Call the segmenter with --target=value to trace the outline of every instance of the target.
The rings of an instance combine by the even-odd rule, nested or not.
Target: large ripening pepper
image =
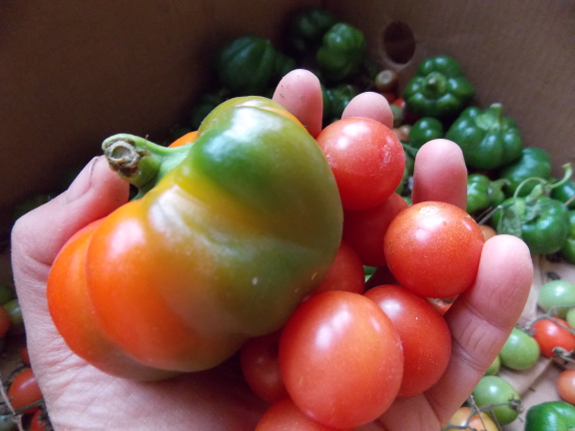
[[[460,66],[453,58],[443,55],[425,59],[419,66],[414,77],[408,82],[403,94],[407,111],[419,117],[433,117],[443,120],[449,120],[459,115],[474,95],[476,91],[465,76]]]
[[[145,380],[159,379],[171,374],[211,368],[233,355],[248,338],[273,332],[281,328],[301,300],[322,281],[336,255],[341,240],[343,212],[336,183],[331,170],[318,144],[297,120],[276,102],[258,97],[230,99],[220,105],[205,118],[193,143],[174,148],[160,147],[133,135],[115,135],[102,144],[110,161],[131,183],[140,187],[140,196],[77,234],[60,252],[50,272],[47,293],[50,311],[57,328],[73,351],[100,369],[122,377]]]
[[[525,431],[575,431],[575,406],[563,401],[550,401],[532,406],[526,413]]]
[[[445,138],[458,144],[461,148],[467,165],[475,168],[488,170],[498,168],[514,161],[520,157],[523,144],[521,136],[517,125],[513,119],[503,115],[503,108],[501,104],[492,104],[489,108],[482,110],[476,107],[470,107],[463,111],[447,132]]]
[[[316,53],[316,58],[321,76],[328,81],[341,81],[347,78],[357,71],[364,60],[367,46],[366,40],[364,34],[358,29],[346,23],[339,22],[334,25],[324,34],[322,44]]]

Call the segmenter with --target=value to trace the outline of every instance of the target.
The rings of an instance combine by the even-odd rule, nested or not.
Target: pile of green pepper
[[[549,153],[540,148],[525,146],[518,124],[510,117],[504,115],[502,103],[493,103],[484,110],[474,104],[474,89],[465,76],[462,67],[453,59],[443,54],[425,60],[420,64],[415,75],[408,82],[402,94],[403,100],[402,112],[397,115],[411,122],[408,135],[400,138],[410,156],[414,156],[422,145],[433,139],[446,138],[460,145],[469,173],[468,181],[468,200],[467,211],[481,223],[490,223],[498,233],[512,234],[523,239],[529,247],[532,254],[558,254],[569,263],[575,263],[575,218],[574,209],[575,183],[572,179],[572,169],[566,165],[564,177],[559,180],[552,177],[552,162]]]

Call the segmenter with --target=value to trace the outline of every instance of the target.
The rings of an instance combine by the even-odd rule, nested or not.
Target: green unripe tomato
[[[499,354],[502,365],[508,368],[519,371],[528,369],[534,366],[539,358],[540,354],[540,349],[536,340],[531,336],[529,334],[518,328],[514,328],[511,333]]]
[[[505,380],[498,376],[483,376],[476,386],[472,394],[478,407],[482,407],[497,404],[507,404],[493,408],[493,415],[498,422],[502,425],[508,424],[514,421],[519,414],[520,409],[514,406],[515,401],[520,407],[521,401],[518,392]]]
[[[13,299],[2,305],[8,312],[10,320],[10,325],[9,334],[16,335],[20,335],[25,332],[21,309],[19,303],[17,299]]]
[[[575,285],[565,280],[553,280],[543,285],[538,294],[538,305],[543,311],[547,312],[553,307],[566,307],[557,309],[557,316],[563,318],[567,316],[568,307],[575,305]]]
[[[488,369],[486,370],[485,375],[495,375],[499,373],[501,365],[501,360],[499,354],[494,360]]]
[[[570,327],[575,329],[575,307],[568,309],[566,316],[566,320],[568,323]]]

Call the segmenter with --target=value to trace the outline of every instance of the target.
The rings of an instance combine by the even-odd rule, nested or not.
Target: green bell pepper
[[[309,8],[297,14],[290,20],[289,27],[289,42],[295,52],[301,55],[315,55],[317,49],[320,45],[324,35],[332,26],[336,24],[336,17],[330,12],[321,8]]]
[[[446,134],[446,138],[458,144],[461,148],[467,165],[475,168],[488,170],[498,168],[514,161],[520,157],[523,144],[519,130],[513,118],[503,116],[503,108],[501,104],[493,104],[483,111],[476,107],[470,107],[464,110],[452,125]]]
[[[555,188],[551,192],[551,197],[565,203],[569,201],[567,208],[571,210],[575,210],[575,180],[570,180]]]
[[[364,60],[367,45],[364,34],[356,28],[346,23],[340,23],[335,24],[324,34],[322,44],[318,50],[316,56],[317,63],[322,77],[326,80],[332,82],[341,81],[347,78],[357,71]]]
[[[540,193],[541,186],[537,186],[527,197],[510,197],[500,204],[500,209],[493,214],[493,225],[499,234],[510,234],[521,238],[528,246],[532,255],[551,254],[560,250],[563,246],[569,232],[569,217],[568,212],[562,203]]]
[[[331,88],[325,88],[324,97],[324,110],[323,115],[324,123],[328,124],[332,122],[340,119],[345,108],[354,97],[359,94],[359,89],[355,86],[351,84],[341,84]]]
[[[442,55],[424,60],[419,66],[414,77],[408,82],[403,94],[407,111],[419,117],[431,116],[443,120],[451,120],[458,116],[475,93],[475,89],[465,77],[459,64],[450,57]]]
[[[467,206],[466,210],[469,214],[497,206],[505,200],[505,196],[502,190],[504,184],[504,180],[499,180],[493,181],[483,174],[474,173],[468,176],[467,187]]]
[[[216,69],[221,84],[236,96],[262,95],[276,71],[277,53],[270,40],[255,35],[249,34],[236,38],[225,45],[216,57]]]
[[[568,211],[569,217],[569,231],[568,236],[563,246],[560,251],[561,256],[566,260],[571,263],[575,264],[575,210]]]
[[[521,184],[521,188],[517,196],[525,196],[529,194],[537,184],[537,181],[525,181],[531,178],[539,178],[545,180],[550,180],[552,171],[551,158],[548,152],[540,148],[534,147],[526,147],[521,150],[519,158],[514,162],[502,168],[498,176],[508,181],[504,187],[504,191],[507,196],[513,195]]]
[[[526,413],[525,431],[575,431],[575,406],[563,401],[550,401],[532,406]]]
[[[428,141],[435,139],[444,138],[444,133],[443,124],[437,119],[433,117],[423,117],[414,123],[409,132],[409,144],[413,147],[417,149],[421,148]]]

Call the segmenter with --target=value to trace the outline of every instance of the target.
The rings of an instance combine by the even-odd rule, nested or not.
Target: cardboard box
[[[506,114],[517,120],[527,146],[541,146],[552,154],[556,174],[560,174],[560,166],[575,157],[575,86],[572,79],[575,66],[575,1],[569,0],[482,2],[429,0],[425,2],[384,0],[291,0],[271,2],[264,0],[194,0],[148,0],[136,2],[109,1],[21,0],[3,2],[0,11],[0,121],[0,232],[5,240],[10,229],[12,207],[32,194],[54,190],[65,169],[85,162],[100,152],[99,145],[109,135],[125,132],[161,139],[172,125],[186,116],[187,109],[209,80],[212,54],[226,41],[249,31],[272,40],[279,46],[288,14],[308,6],[322,6],[334,12],[337,17],[362,29],[367,37],[370,57],[382,66],[399,71],[403,86],[423,58],[444,53],[456,58],[477,90],[476,104],[485,107],[494,102],[503,102]],[[557,397],[548,384],[544,397]],[[411,48],[413,52],[408,61],[399,57]],[[554,366],[549,364],[543,371],[555,375]]]

